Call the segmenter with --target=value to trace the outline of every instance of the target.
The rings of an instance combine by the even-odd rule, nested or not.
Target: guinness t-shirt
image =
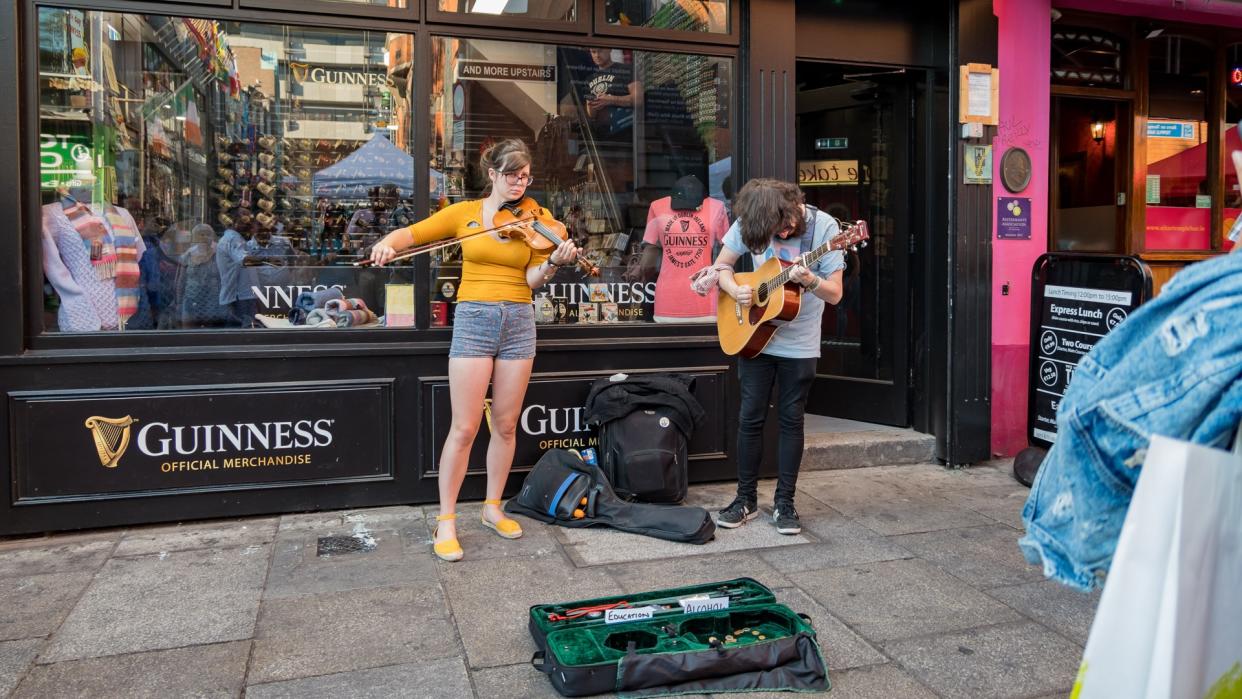
[[[703,298],[691,290],[689,280],[694,273],[712,263],[713,246],[722,239],[729,227],[729,223],[725,207],[718,199],[706,198],[698,210],[672,210],[670,196],[655,200],[650,206],[643,242],[662,247],[662,259],[656,283],[655,316],[690,318],[715,315],[716,300],[713,294]]]
[[[632,65],[614,62],[603,68],[599,68],[588,80],[584,97],[586,101],[606,95],[620,96],[629,94],[630,84],[635,79]],[[634,108],[611,105],[594,113],[593,122],[598,135],[615,135],[633,126]]]

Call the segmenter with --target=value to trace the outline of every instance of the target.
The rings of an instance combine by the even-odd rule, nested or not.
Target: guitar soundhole
[[[767,306],[769,296],[766,290],[761,286],[755,289],[755,305],[760,306]]]

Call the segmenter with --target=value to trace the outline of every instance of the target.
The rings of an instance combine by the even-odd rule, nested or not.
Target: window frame
[[[340,2],[329,0],[238,0],[240,9],[279,12],[316,13],[349,17],[368,17],[398,19],[416,22],[419,18],[420,0],[406,0],[407,6],[403,8],[397,8],[358,3]]]
[[[449,12],[438,9],[439,0],[411,0],[411,2],[425,2],[424,15],[428,23],[466,27],[478,27],[513,30],[514,19],[501,15],[493,15]],[[585,35],[589,33],[592,25],[592,17],[593,3],[589,0],[574,0],[576,16],[573,21],[561,21],[544,19],[520,18],[521,29]],[[298,0],[284,0],[294,2]]]
[[[11,90],[18,107],[12,124],[13,142],[22,164],[0,175],[0,186],[7,184],[21,212],[17,233],[0,242],[0,251],[9,252],[10,288],[21,300],[21,311],[11,317],[8,344],[0,343],[0,354],[60,357],[69,362],[103,360],[119,349],[144,349],[157,354],[190,349],[189,359],[209,359],[247,353],[285,353],[350,354],[359,342],[380,351],[407,354],[446,354],[453,328],[430,326],[430,259],[420,255],[413,266],[416,294],[414,327],[384,329],[339,329],[311,339],[305,330],[258,329],[217,332],[192,329],[105,331],[90,333],[48,332],[43,323],[44,311],[40,200],[38,146],[40,117],[38,72],[24,66],[38,66],[38,13],[41,8],[73,9],[354,30],[404,33],[414,37],[414,94],[410,99],[414,128],[415,188],[427,186],[429,157],[425,142],[430,124],[431,36],[519,41],[531,41],[530,32],[453,21],[434,26],[425,14],[417,23],[386,13],[382,18],[341,11],[359,9],[328,2],[330,13],[317,6],[281,2],[278,8],[260,11],[248,6],[258,0],[239,0],[243,7],[229,7],[232,0],[20,0],[15,8],[18,48],[12,59],[12,78],[0,81],[0,86]],[[688,343],[715,345],[715,327],[704,323],[639,323],[540,325],[540,346],[550,349],[593,342],[610,343],[620,339],[650,343],[654,347],[683,347]],[[742,55],[735,41],[704,41],[696,34],[671,43],[644,31],[624,42],[616,38],[561,30],[539,39],[541,43],[578,48],[596,47],[711,55],[732,61],[732,85],[729,108],[737,124],[742,97]],[[734,125],[730,138],[733,157],[740,158],[741,130]],[[415,214],[421,219],[429,214],[429,202],[415,196]],[[411,10],[418,10],[419,0],[411,0]],[[742,165],[735,160],[735,173]]]
[[[595,22],[593,27],[595,35],[632,38],[642,38],[665,41],[736,46],[740,44],[741,6],[742,0],[728,0],[729,31],[725,33],[695,32],[654,28],[639,26],[620,26],[607,23],[605,19],[605,0],[591,0],[594,7]]]

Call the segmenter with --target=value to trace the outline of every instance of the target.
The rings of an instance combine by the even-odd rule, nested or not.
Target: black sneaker
[[[802,530],[800,519],[796,509],[791,501],[790,502],[779,503],[775,506],[772,517],[778,533],[786,535],[793,535],[800,534]]]
[[[719,511],[715,521],[717,526],[730,529],[739,527],[747,521],[755,518],[758,514],[757,503],[745,501],[739,497],[734,500],[730,505]]]

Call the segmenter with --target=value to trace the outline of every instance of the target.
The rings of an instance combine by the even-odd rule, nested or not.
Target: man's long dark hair
[[[804,196],[800,189],[792,183],[766,178],[756,178],[747,182],[736,195],[733,204],[733,210],[739,220],[742,243],[752,252],[759,253],[767,249],[775,235],[786,229],[792,229],[788,237],[795,237],[804,234],[806,226],[801,207],[804,201]]]

